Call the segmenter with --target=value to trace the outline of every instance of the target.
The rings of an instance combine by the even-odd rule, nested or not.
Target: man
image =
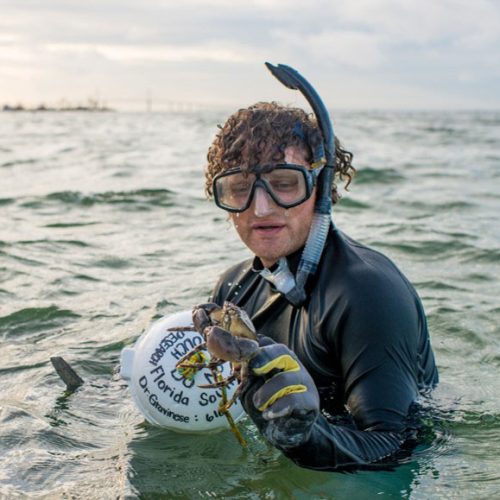
[[[322,102],[305,80],[290,67],[268,65],[275,76],[288,86],[302,91],[314,108],[316,119],[301,110],[272,103],[260,103],[233,114],[219,132],[209,150],[206,177],[207,194],[214,196],[217,205],[227,211],[241,239],[254,254],[255,258],[234,266],[224,273],[214,291],[213,301],[221,305],[226,300],[236,304],[249,313],[260,337],[260,351],[250,362],[250,378],[240,397],[247,412],[267,440],[299,465],[320,470],[337,470],[373,466],[394,458],[414,441],[416,427],[411,423],[412,409],[420,394],[432,388],[439,381],[421,302],[412,286],[388,258],[352,240],[333,225],[330,217],[331,203],[339,200],[332,173],[350,183],[354,170],[351,164],[352,155],[341,148],[333,133]]]

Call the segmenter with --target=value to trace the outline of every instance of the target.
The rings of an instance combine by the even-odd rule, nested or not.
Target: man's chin
[[[261,260],[265,267],[269,267],[278,262],[280,258],[288,255],[291,253],[286,245],[280,244],[276,244],[279,242],[273,242],[273,244],[266,244],[262,242],[259,242],[255,245],[249,246],[250,250]]]

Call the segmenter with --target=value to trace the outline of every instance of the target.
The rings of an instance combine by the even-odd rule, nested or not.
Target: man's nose
[[[268,193],[261,187],[256,187],[254,195],[253,203],[253,208],[255,216],[260,217],[264,217],[269,215],[273,213],[276,207],[276,205]]]

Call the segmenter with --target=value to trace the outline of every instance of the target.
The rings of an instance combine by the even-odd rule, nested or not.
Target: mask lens
[[[236,172],[220,177],[215,181],[215,196],[218,204],[223,208],[227,208],[237,210],[241,210],[247,206],[254,182],[255,182],[255,175],[248,173],[244,174],[240,172]]]
[[[284,206],[290,206],[303,201],[307,198],[307,183],[303,172],[299,170],[284,168],[279,168],[262,175],[263,178],[280,204]]]

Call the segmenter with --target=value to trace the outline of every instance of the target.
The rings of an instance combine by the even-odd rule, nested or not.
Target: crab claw
[[[203,333],[205,329],[213,324],[212,314],[221,311],[221,307],[214,303],[205,303],[197,305],[193,308],[192,315],[193,324],[195,328],[198,332]]]
[[[213,326],[206,329],[206,343],[208,351],[217,358],[234,363],[239,363],[247,361],[253,357],[257,352],[259,348],[259,342],[245,338],[233,336],[231,333],[217,326]]]

